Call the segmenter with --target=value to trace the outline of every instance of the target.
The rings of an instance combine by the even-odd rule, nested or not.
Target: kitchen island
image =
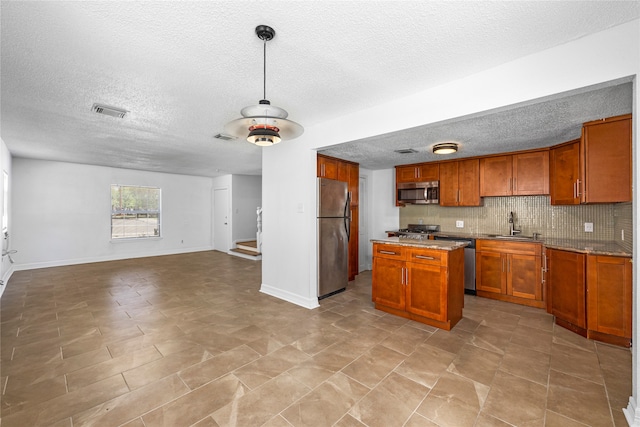
[[[448,330],[454,327],[461,318],[464,301],[464,248],[468,243],[464,242],[405,239],[396,236],[384,239],[373,239],[372,299],[376,309],[443,329]]]

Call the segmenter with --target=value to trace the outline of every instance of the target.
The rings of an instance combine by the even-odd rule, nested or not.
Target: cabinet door
[[[439,185],[439,202],[441,206],[458,206],[459,200],[458,169],[459,162],[446,162],[440,164],[439,177],[440,182]]]
[[[329,158],[324,156],[318,155],[317,158],[317,176],[330,179],[338,179],[338,163],[337,159]]]
[[[558,318],[586,330],[586,298],[585,275],[585,255],[578,253],[553,249],[547,249],[548,265],[548,284],[551,313]]]
[[[490,157],[480,159],[480,196],[507,196],[512,194],[512,156],[507,156]]]
[[[358,267],[359,235],[359,206],[351,206],[350,210],[351,212],[351,225],[348,246],[348,280],[352,281],[358,273]]]
[[[447,321],[447,268],[436,265],[417,263],[407,263],[408,277],[408,285],[406,291],[406,311],[435,320],[442,321]]]
[[[632,319],[631,315],[632,307],[632,282],[631,278],[632,270],[630,258],[588,255],[587,260],[587,329],[603,333],[627,338],[631,338]]]
[[[476,253],[476,290],[491,292],[499,294],[506,294],[506,278],[504,272],[506,259],[501,253],[495,252],[485,252],[481,251]]]
[[[580,198],[578,192],[582,190],[579,182],[580,176],[580,144],[579,140],[569,144],[560,146],[550,150],[550,201],[551,205],[576,205],[580,204]]]
[[[549,194],[549,151],[535,151],[537,152],[526,153],[513,155],[513,188],[512,195],[545,195]]]
[[[538,301],[542,301],[541,264],[541,258],[537,256],[513,254],[507,255],[507,265],[506,269],[507,275],[507,294],[516,297],[534,300]]]
[[[373,262],[372,287],[372,298],[374,303],[401,310],[405,310],[405,303],[406,295],[405,282],[406,278],[405,273],[405,262],[396,260],[378,257],[374,257]]]
[[[418,180],[418,168],[414,165],[409,166],[396,166],[396,183],[409,182],[414,182]]]
[[[585,183],[583,202],[590,203],[610,203],[631,201],[631,177],[632,165],[631,134],[631,116],[627,115],[585,124],[583,128],[583,141],[585,168],[584,185]]]
[[[463,160],[458,162],[458,179],[459,197],[458,206],[481,206],[480,191],[479,159],[472,159],[470,160]]]
[[[418,174],[417,178],[421,181],[435,181],[439,180],[439,163],[435,162],[430,163],[426,163],[418,166],[417,169]]]

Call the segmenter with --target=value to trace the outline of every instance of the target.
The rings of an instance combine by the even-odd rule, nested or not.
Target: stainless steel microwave
[[[439,181],[427,181],[425,182],[419,182],[401,183],[397,184],[397,200],[399,203],[410,204],[439,204]]]

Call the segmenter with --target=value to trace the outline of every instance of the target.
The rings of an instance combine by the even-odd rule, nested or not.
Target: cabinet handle
[[[542,269],[541,274],[542,279],[541,283],[544,284],[545,284],[546,280],[545,282],[545,268],[543,267],[542,266],[541,271]]]
[[[456,198],[456,202],[459,203],[460,199],[460,190],[457,190]]]
[[[405,285],[408,285],[408,268],[403,269],[405,270]]]
[[[401,284],[404,285],[404,268],[401,268]]]
[[[435,260],[435,258],[434,257],[418,255],[415,255],[415,258],[429,260]]]
[[[577,179],[576,182],[576,198],[580,197],[581,196],[580,189],[580,179]]]
[[[393,255],[397,255],[397,253],[392,251],[379,250],[379,253],[384,254]]]

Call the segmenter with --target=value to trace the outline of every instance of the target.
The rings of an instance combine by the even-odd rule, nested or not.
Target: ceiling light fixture
[[[433,146],[433,153],[436,154],[451,154],[457,152],[459,146],[455,143],[441,143]]]
[[[266,43],[275,36],[275,32],[271,27],[264,25],[258,25],[255,30],[259,39],[263,40],[264,44],[263,89],[263,99],[256,105],[246,107],[241,110],[242,118],[234,120],[226,125],[224,129],[225,133],[239,137],[246,137],[247,141],[259,146],[269,146],[274,145],[285,139],[293,139],[301,135],[304,131],[303,127],[297,123],[287,120],[288,113],[284,109],[270,105],[270,101],[266,99]]]

